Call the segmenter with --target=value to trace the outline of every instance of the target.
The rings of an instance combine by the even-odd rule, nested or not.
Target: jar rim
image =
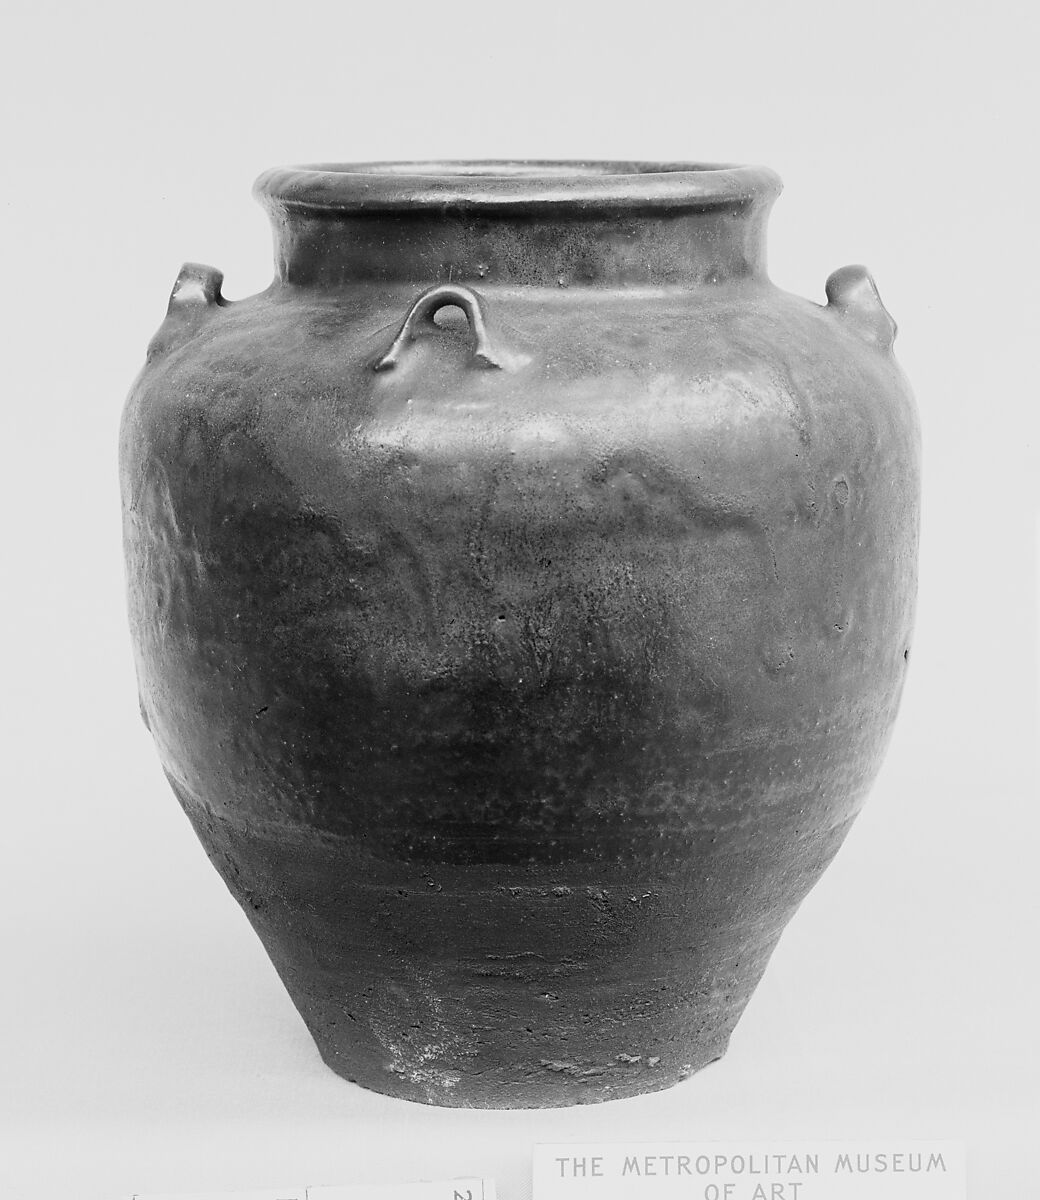
[[[355,212],[449,208],[490,210],[541,207],[581,209],[692,209],[746,206],[774,200],[781,190],[781,179],[766,167],[730,164],[604,160],[463,160],[324,163],[269,169],[256,180],[253,192],[266,207],[321,212]]]

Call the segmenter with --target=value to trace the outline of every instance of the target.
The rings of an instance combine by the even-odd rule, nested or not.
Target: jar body
[[[749,276],[685,286],[447,285],[467,320],[441,327],[431,317],[394,339],[418,292],[412,281],[278,282],[262,297],[222,306],[202,274],[188,310],[172,309],[126,407],[121,453],[130,608],[143,711],[173,788],[217,868],[251,920],[327,1061],[338,1073],[381,1092],[437,1104],[522,1107],[609,1099],[670,1085],[720,1055],[785,923],[838,848],[878,767],[903,685],[913,612],[918,503],[917,425],[908,388],[890,353],[835,304],[820,308]],[[480,361],[479,323],[493,349]]]

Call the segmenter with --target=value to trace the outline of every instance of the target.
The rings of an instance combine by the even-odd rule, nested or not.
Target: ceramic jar
[[[173,789],[215,866],[249,917],[330,1068],[367,1088],[437,1105],[526,1107],[604,1100],[669,1086],[719,1057],[788,919],[838,849],[881,761],[906,673],[913,613],[918,519],[918,436],[913,400],[891,350],[895,328],[863,267],[832,274],[823,306],[782,292],[765,274],[765,224],[780,181],[764,168],[642,163],[417,163],[320,166],[267,172],[255,189],[274,223],[276,279],[262,295],[229,304],[215,268],[186,265],[125,410],[120,451],[129,601],[142,709]]]

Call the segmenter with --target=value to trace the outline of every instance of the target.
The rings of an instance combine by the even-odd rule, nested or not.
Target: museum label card
[[[380,1185],[321,1186],[243,1191],[182,1194],[134,1194],[132,1200],[496,1200],[495,1184],[491,1179],[463,1178],[443,1181]]]
[[[966,1200],[964,1149],[960,1143],[941,1141],[841,1142],[769,1143],[677,1143],[545,1144],[535,1147],[532,1200]]]

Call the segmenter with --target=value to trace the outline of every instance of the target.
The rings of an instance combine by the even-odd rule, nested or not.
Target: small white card
[[[966,1200],[965,1155],[961,1143],[943,1141],[737,1143],[547,1144],[535,1147],[532,1200]]]
[[[463,1178],[453,1180],[381,1185],[320,1186],[229,1192],[212,1192],[185,1194],[134,1194],[132,1200],[496,1200],[495,1184],[491,1179]]]

